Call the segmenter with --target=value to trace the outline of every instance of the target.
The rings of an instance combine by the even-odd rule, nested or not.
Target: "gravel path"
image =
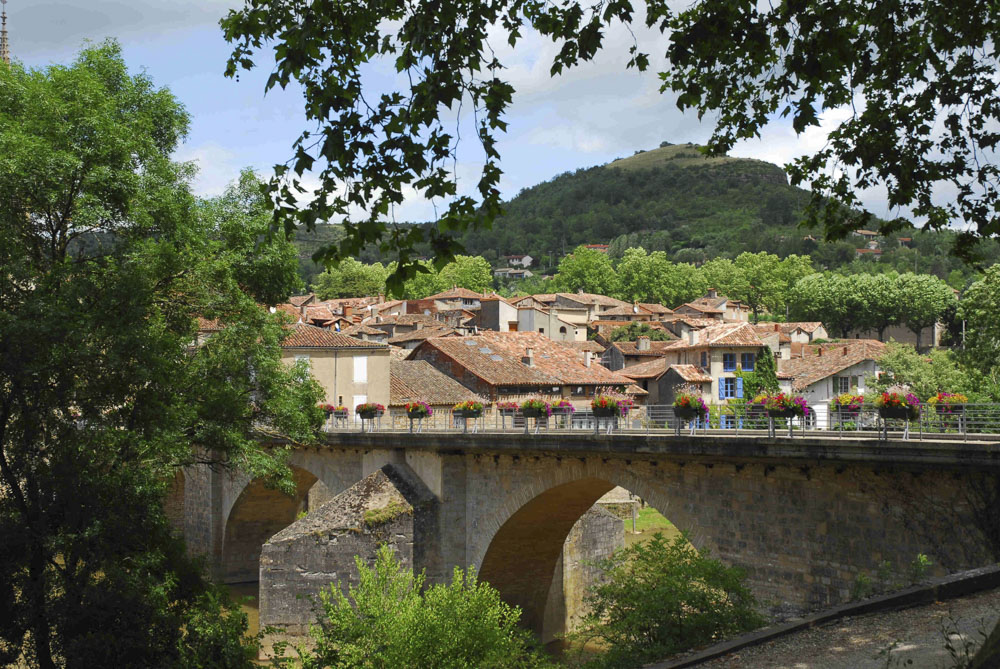
[[[1000,588],[962,598],[889,613],[879,613],[844,619],[816,628],[793,634],[698,665],[702,669],[877,669],[903,667],[919,669],[955,668],[956,662],[946,647],[949,641],[958,653],[964,656],[968,645],[970,657],[974,650],[973,644],[980,643],[1000,617]]]

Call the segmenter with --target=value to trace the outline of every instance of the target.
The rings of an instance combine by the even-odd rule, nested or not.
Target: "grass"
[[[387,523],[404,514],[413,514],[413,509],[408,505],[397,501],[393,501],[384,507],[364,511],[364,525],[369,528],[375,527]]]
[[[679,144],[650,150],[611,162],[608,166],[630,170],[640,170],[669,165],[681,167],[686,167],[694,165],[716,165],[738,161],[743,159],[725,156],[713,157],[707,157],[699,153],[698,147],[693,145]]]
[[[624,521],[626,547],[634,544],[649,541],[655,533],[662,532],[669,542],[682,532],[655,509],[651,507],[646,507],[638,510],[636,521],[636,533],[632,534],[632,519],[627,517]]]

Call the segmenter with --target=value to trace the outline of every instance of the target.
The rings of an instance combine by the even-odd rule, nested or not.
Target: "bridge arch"
[[[577,461],[547,468],[537,476],[525,477],[522,485],[510,490],[491,517],[481,519],[481,536],[488,540],[475,564],[479,565],[479,577],[499,590],[504,600],[522,608],[522,624],[541,634],[554,572],[568,534],[576,522],[606,493],[618,485],[637,495],[665,516],[680,529],[687,532],[692,543],[699,549],[707,543],[695,513],[681,491],[663,476],[663,472],[645,465],[635,467],[619,462],[597,460],[584,463]]]
[[[259,562],[262,546],[269,538],[295,521],[300,513],[308,510],[308,499],[310,492],[317,484],[323,485],[315,474],[291,464],[292,478],[296,491],[291,495],[267,486],[262,478],[252,479],[245,485],[233,504],[226,520],[222,549],[221,572],[223,581],[230,583],[257,581],[259,577]]]

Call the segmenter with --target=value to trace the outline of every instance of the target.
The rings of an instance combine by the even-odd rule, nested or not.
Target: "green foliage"
[[[445,290],[455,286],[481,293],[490,289],[493,282],[491,266],[487,260],[479,256],[457,255],[454,260],[443,267],[440,272],[440,277],[445,286]]]
[[[984,382],[985,391],[992,401],[1000,401],[1000,317],[1000,265],[994,265],[986,271],[981,279],[970,286],[963,295],[958,307],[958,318],[965,321],[965,337],[960,357],[967,367],[976,371]]]
[[[384,507],[366,510],[364,514],[364,524],[368,527],[374,527],[385,524],[404,514],[412,514],[413,508],[406,504],[396,501],[392,501]]]
[[[605,581],[593,586],[585,601],[592,608],[570,640],[579,644],[596,642],[608,650],[589,662],[588,667],[633,667],[756,628],[764,623],[763,617],[755,611],[756,601],[744,583],[745,575],[741,569],[727,567],[704,551],[696,551],[683,535],[669,542],[660,532],[649,541],[625,548],[598,563],[605,573]]]
[[[922,401],[940,392],[947,392],[965,394],[972,402],[985,400],[980,386],[975,379],[959,362],[954,352],[941,349],[935,349],[924,355],[917,352],[912,345],[892,342],[887,345],[885,354],[878,360],[878,364],[883,373],[879,379],[867,379],[865,384],[877,392],[882,392],[889,386],[895,384],[906,384]]]
[[[590,249],[580,246],[560,261],[558,271],[554,278],[553,282],[560,291],[569,292],[576,292],[580,291],[608,295],[614,295],[618,293],[619,282],[617,274],[607,254],[594,249]]]
[[[323,612],[319,623],[310,630],[316,646],[311,650],[298,649],[299,659],[279,659],[279,666],[300,666],[304,669],[426,667],[464,669],[468,667],[501,668],[552,667],[528,632],[516,626],[521,611],[504,603],[497,592],[486,583],[477,582],[475,571],[456,568],[450,584],[426,586],[423,574],[416,575],[400,566],[390,545],[383,545],[379,549],[374,566],[370,568],[359,558],[355,558],[360,581],[344,595],[338,582],[319,594]]]
[[[648,337],[653,341],[669,341],[672,337],[662,329],[652,328],[649,324],[640,322],[632,322],[627,325],[613,329],[610,334],[610,341],[635,341],[640,336],[644,336]]]
[[[286,471],[281,450],[265,452],[256,441],[259,429],[296,441],[310,443],[320,422],[320,389],[302,370],[282,364],[279,344],[285,333],[280,322],[257,303],[294,290],[296,280],[284,241],[263,238],[262,215],[247,189],[248,176],[219,200],[198,204],[188,191],[189,168],[169,160],[189,122],[178,101],[143,75],[130,75],[115,42],[85,48],[73,64],[29,72],[19,64],[0,68],[0,336],[0,537],[0,664],[13,664],[23,652],[27,666],[250,667],[254,649],[243,644],[244,618],[226,607],[175,537],[163,513],[164,493],[182,466],[206,459],[280,482]],[[196,347],[197,316],[215,320],[224,328]]]
[[[678,305],[700,297],[708,287],[705,280],[694,266],[685,263],[675,264],[670,262],[663,251],[646,252],[642,247],[627,249],[618,264],[617,271],[619,282],[618,297],[624,300],[671,305]]]
[[[767,347],[762,347],[757,353],[754,371],[750,372],[741,371],[736,374],[744,379],[743,388],[744,398],[753,398],[762,393],[777,393],[780,389],[777,377],[777,367],[774,353]]]
[[[358,297],[376,295],[385,291],[388,273],[381,263],[364,264],[353,258],[346,258],[338,264],[329,268],[317,277],[311,288],[320,300],[337,298]]]

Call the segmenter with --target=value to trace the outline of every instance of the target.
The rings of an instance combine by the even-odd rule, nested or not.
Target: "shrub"
[[[484,583],[477,582],[475,571],[456,568],[451,584],[426,587],[423,573],[416,575],[400,566],[391,547],[383,545],[378,552],[374,567],[369,569],[360,558],[355,558],[360,582],[345,595],[339,583],[320,593],[322,611],[319,623],[310,630],[316,646],[313,650],[297,649],[298,659],[279,657],[275,664],[288,668],[299,665],[303,669],[429,667],[444,669],[473,667],[496,668],[520,668],[553,667],[529,633],[516,626],[521,611],[502,602],[497,591]]]
[[[586,665],[592,667],[636,667],[688,649],[708,644],[761,626],[766,621],[756,610],[757,602],[744,583],[745,573],[739,568],[727,567],[704,551],[695,550],[683,535],[669,541],[658,532],[652,540],[623,549],[596,564],[604,570],[605,580],[592,588],[585,600],[590,609],[577,632],[570,635],[570,641],[582,648],[584,644],[593,643],[606,648],[606,652],[591,659]]]

